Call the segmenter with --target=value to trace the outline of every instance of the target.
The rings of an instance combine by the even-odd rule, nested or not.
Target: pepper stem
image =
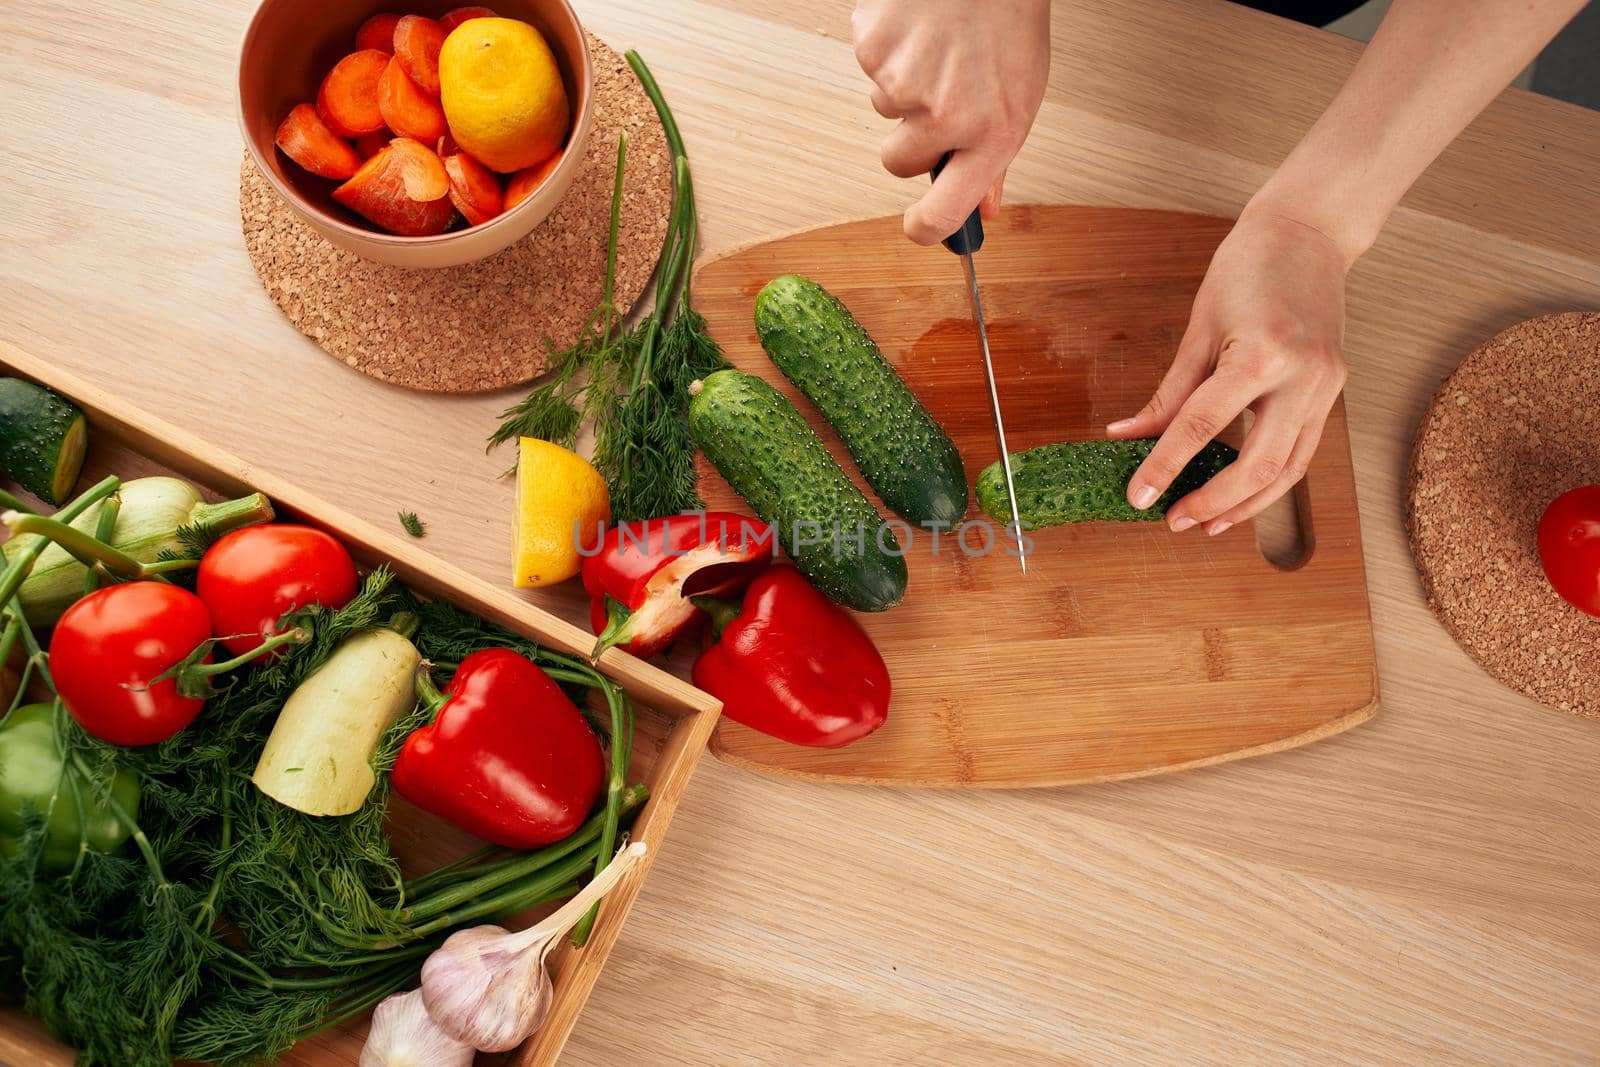
[[[736,619],[742,610],[742,605],[738,602],[712,596],[696,596],[691,598],[692,602],[707,613],[711,621],[714,638],[720,639],[724,630]]]
[[[611,597],[607,597],[607,621],[589,655],[589,662],[594,665],[607,649],[631,640],[631,621],[633,613],[628,607]]]

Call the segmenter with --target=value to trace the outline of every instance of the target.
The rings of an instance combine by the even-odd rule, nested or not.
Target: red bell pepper
[[[573,703],[550,676],[520,653],[502,647],[470,653],[460,664],[442,695],[423,671],[417,678],[418,697],[434,711],[435,721],[412,732],[405,741],[390,775],[394,788],[409,801],[494,844],[521,850],[551,844],[570,836],[591,813],[605,783],[606,769],[599,741]]]
[[[839,747],[866,736],[886,721],[891,689],[888,668],[870,638],[851,615],[820,593],[792,566],[774,566],[751,582],[740,608],[728,603],[702,600],[721,629],[720,640],[701,654],[692,667],[693,684],[722,700],[726,717],[790,743],[820,747]]]
[[[590,658],[595,659],[608,648],[620,644],[635,656],[647,658],[662,651],[705,616],[690,598],[698,595],[725,596],[738,590],[772,561],[774,541],[772,528],[758,520],[727,512],[684,513],[614,526],[607,531],[597,551],[582,562],[582,581],[591,598],[591,627],[599,636]]]

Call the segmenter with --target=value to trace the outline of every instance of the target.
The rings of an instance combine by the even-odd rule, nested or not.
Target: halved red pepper
[[[692,670],[693,684],[723,701],[724,716],[790,743],[819,747],[840,747],[867,735],[886,722],[891,690],[889,671],[880,653],[855,618],[815,589],[793,566],[773,566],[752,581],[740,605],[700,598],[720,630],[720,640],[697,657]]]
[[[591,627],[599,636],[590,658],[596,658],[608,648],[619,644],[635,655],[645,659],[660,652],[705,616],[690,598],[699,595],[725,596],[738,590],[771,563],[774,544],[773,529],[758,520],[728,512],[696,512],[619,524],[608,530],[596,552],[582,562],[582,582],[591,599]]]

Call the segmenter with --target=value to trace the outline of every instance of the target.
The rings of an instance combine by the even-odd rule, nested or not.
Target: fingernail
[[[1106,430],[1109,433],[1118,433],[1132,428],[1135,422],[1134,418],[1128,418],[1115,421],[1107,425]]]
[[[1228,530],[1234,524],[1229,521],[1224,520],[1213,523],[1208,529],[1208,534],[1213,537],[1221,534]]]
[[[1142,486],[1133,494],[1132,501],[1133,506],[1139,510],[1144,510],[1154,503],[1158,495],[1154,486]]]
[[[1170,527],[1173,532],[1182,532],[1195,526],[1197,521],[1193,518],[1188,516],[1182,516],[1172,521]]]

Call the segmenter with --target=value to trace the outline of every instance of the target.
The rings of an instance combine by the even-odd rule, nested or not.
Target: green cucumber
[[[87,446],[87,422],[81,409],[57,394],[34,383],[14,378],[0,378],[0,467],[21,487],[50,504],[61,504],[69,496],[81,470]]]
[[[1238,456],[1235,449],[1221,442],[1211,442],[1189,463],[1167,491],[1148,510],[1135,510],[1125,498],[1130,479],[1156,443],[1154,438],[1118,441],[1096,440],[1050,444],[1010,455],[1020,521],[1029,529],[1076,522],[1160,520],[1175,501],[1206,483]],[[997,461],[981,473],[976,484],[979,506],[990,517],[1009,525],[1011,516],[1002,465]]]
[[[892,528],[844,472],[790,401],[762,379],[732,369],[715,372],[692,385],[688,416],[690,432],[698,447],[765,522],[776,528],[779,541],[801,571],[829,598],[858,611],[882,611],[901,602],[907,583],[907,567]]]
[[[915,524],[952,526],[964,516],[969,501],[965,471],[955,445],[881,353],[877,345],[842,302],[813,281],[791,273],[771,280],[757,296],[754,308],[757,336],[774,364],[802,391],[839,435],[866,481],[889,509]]]

